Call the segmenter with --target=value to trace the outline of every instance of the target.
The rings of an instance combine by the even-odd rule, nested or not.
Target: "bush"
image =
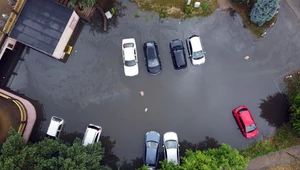
[[[135,14],[136,19],[137,18],[141,16],[139,14]]]
[[[114,14],[115,14],[115,8],[111,8],[111,13]]]
[[[201,7],[205,10],[209,9],[209,5],[208,2],[203,2],[201,6]]]
[[[159,17],[162,18],[166,18],[167,16],[168,15],[164,12],[163,12],[159,14]]]
[[[192,11],[191,6],[186,6],[184,12],[186,13],[184,14],[191,15],[192,13]]]
[[[261,26],[266,22],[272,19],[276,13],[279,7],[279,0],[258,0],[254,5],[250,13],[250,18],[251,22],[252,22],[260,26]]]

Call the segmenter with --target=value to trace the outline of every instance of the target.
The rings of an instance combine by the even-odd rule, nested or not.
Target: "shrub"
[[[250,13],[250,18],[251,22],[252,22],[260,26],[261,26],[266,22],[272,19],[276,13],[279,7],[279,0],[258,0],[254,5]]]
[[[137,18],[141,16],[139,14],[135,14],[136,19]]]
[[[201,6],[204,10],[208,10],[209,9],[209,5],[208,2],[203,2]]]
[[[192,13],[192,11],[191,6],[186,6],[184,12],[186,13],[184,14],[191,15]]]

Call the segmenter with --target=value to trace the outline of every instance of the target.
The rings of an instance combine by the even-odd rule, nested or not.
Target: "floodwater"
[[[93,34],[89,25],[85,25],[74,47],[73,52],[66,63],[59,62],[34,50],[27,50],[23,55],[24,60],[15,71],[17,75],[12,76],[8,87],[13,90],[37,101],[43,106],[41,117],[37,123],[40,136],[44,134],[49,124],[50,117],[54,115],[64,118],[66,122],[61,138],[67,141],[71,141],[76,137],[82,138],[86,126],[90,123],[102,126],[103,132],[101,140],[108,153],[105,161],[112,167],[119,161],[123,161],[123,167],[133,167],[138,165],[143,155],[143,148],[144,136],[147,131],[154,130],[162,135],[166,132],[173,131],[177,133],[182,147],[200,149],[217,146],[223,142],[239,149],[274,133],[275,128],[281,123],[279,119],[285,120],[287,103],[280,99],[279,90],[273,80],[284,73],[299,66],[299,62],[294,53],[300,52],[298,47],[289,43],[297,42],[300,35],[295,30],[297,25],[290,25],[287,29],[284,22],[290,22],[279,17],[279,25],[273,30],[272,37],[264,40],[259,45],[251,43],[247,34],[237,20],[232,20],[228,13],[219,11],[208,17],[200,20],[196,18],[183,21],[179,20],[167,19],[162,22],[157,16],[150,13],[142,13],[138,19],[133,16],[139,11],[135,5],[129,2],[123,2],[127,8],[124,12],[124,17],[118,20],[118,27],[111,27],[106,34],[97,33]],[[188,63],[188,68],[183,70],[174,70],[170,56],[168,44],[170,40],[178,38],[183,40],[191,34],[200,34],[206,54],[206,62],[203,66],[197,67]],[[251,111],[260,131],[259,135],[254,139],[250,140],[243,137],[238,129],[231,112],[238,105],[247,105]],[[135,37],[139,61],[139,75],[131,78],[124,76],[121,54],[121,39]],[[149,75],[146,71],[142,47],[143,43],[150,40],[154,40],[158,43],[163,69],[160,75],[154,76]],[[281,9],[281,16],[293,15],[284,4]],[[279,54],[286,49],[292,51],[283,56]],[[269,47],[270,42],[278,41],[282,42]],[[242,59],[246,55],[250,56],[249,60]],[[144,91],[144,96],[140,96],[140,91]],[[291,28],[290,32],[281,31]],[[276,105],[275,111],[271,107]],[[277,49],[275,52],[269,49]]]

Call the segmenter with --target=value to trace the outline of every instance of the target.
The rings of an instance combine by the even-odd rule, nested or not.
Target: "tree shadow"
[[[185,153],[187,149],[194,151],[198,150],[202,151],[211,148],[219,148],[221,146],[216,139],[215,139],[211,137],[206,136],[204,141],[200,141],[198,144],[189,142],[186,140],[182,140],[184,141],[179,142],[180,146],[180,157],[185,156]]]
[[[104,31],[103,28],[104,23],[102,14],[97,10],[91,20],[90,26],[91,26],[90,32],[92,32],[94,36],[96,32],[98,34],[104,33],[108,33],[112,28],[117,28],[119,23],[119,18],[123,18],[125,16],[124,11],[128,8],[125,6],[123,6],[122,1],[114,0],[107,0],[105,1],[104,1],[99,5],[103,7],[104,12],[111,11],[112,8],[114,8],[115,13],[114,13],[112,18],[111,19],[107,19],[107,31]]]
[[[111,136],[101,136],[100,140],[103,148],[104,148],[104,157],[101,161],[101,164],[110,167],[112,169],[118,169],[118,161],[120,160],[114,153],[113,148],[115,147],[116,141],[114,140],[113,142],[110,137]]]
[[[61,139],[66,142],[70,144],[72,144],[75,139],[77,138],[82,139],[83,135],[83,133],[80,133],[76,131],[74,132],[68,133],[64,131],[62,131],[60,135],[60,139]]]
[[[143,165],[143,158],[141,157],[136,157],[135,159],[131,159],[131,161],[129,162],[125,159],[123,159],[119,167],[120,170],[135,170],[142,167]]]
[[[261,109],[261,112],[260,117],[261,117],[267,121],[269,125],[277,128],[286,123],[289,121],[289,106],[285,98],[284,94],[278,92],[272,95],[267,96],[267,98],[265,99],[261,99],[262,103],[261,101],[259,108]]]

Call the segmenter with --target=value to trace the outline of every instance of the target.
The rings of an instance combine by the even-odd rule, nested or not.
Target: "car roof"
[[[254,119],[253,121],[251,114],[249,110],[244,110],[246,111],[242,111],[240,114],[240,116],[243,121],[246,127],[247,126],[252,125],[254,123]]]
[[[153,45],[148,46],[147,44],[146,51],[148,59],[152,59],[157,58],[156,49],[155,51],[155,46]]]
[[[135,60],[134,52],[134,48],[130,47],[126,48],[124,48],[124,54],[125,60]]]
[[[49,136],[56,136],[59,126],[63,123],[63,119],[56,117],[53,116],[51,119],[50,124],[48,128],[47,133]]]
[[[194,52],[199,51],[203,50],[202,49],[201,41],[199,36],[194,36],[190,38],[191,45],[192,47],[192,51]]]
[[[83,141],[83,145],[85,145],[93,143],[94,140],[98,131],[99,130],[93,129],[88,127],[86,130],[85,137]]]
[[[186,64],[185,60],[184,51],[182,50],[175,50],[174,53],[175,58],[177,66],[181,66]]]

